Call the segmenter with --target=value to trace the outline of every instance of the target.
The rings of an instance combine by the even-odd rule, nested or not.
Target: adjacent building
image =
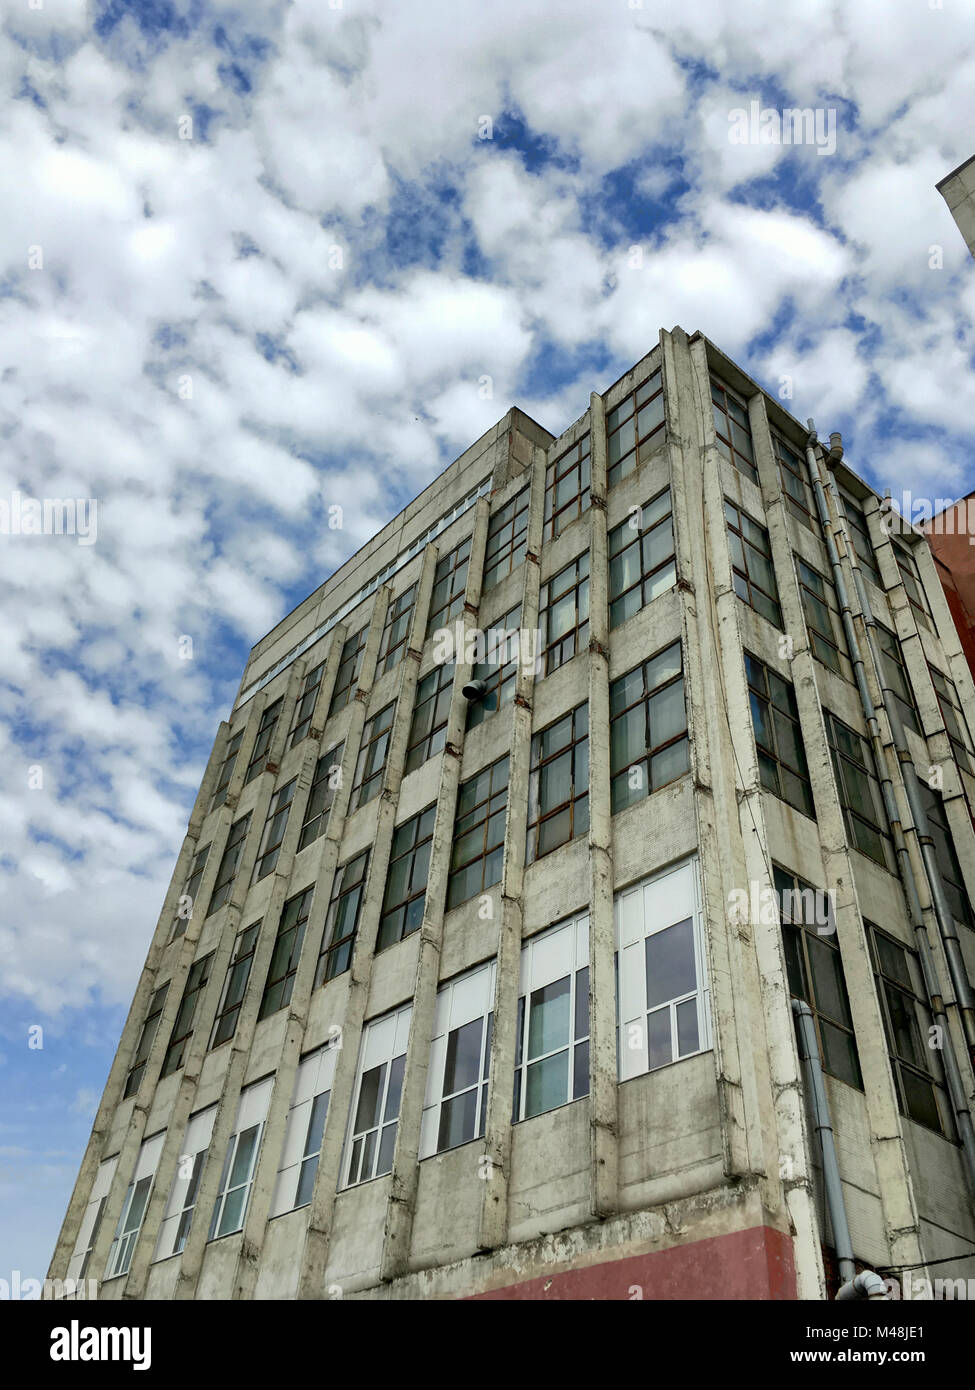
[[[975,154],[940,181],[936,186],[944,199],[971,253],[975,256]]]
[[[879,497],[843,462],[838,436],[825,447],[706,338],[675,328],[557,438],[514,408],[252,650],[235,703],[217,735],[55,1251],[50,1276],[97,1279],[101,1299],[825,1298],[852,1264],[883,1270],[952,1259],[936,1272],[975,1278],[973,1079],[975,688],[924,536],[883,515]],[[834,1234],[809,1081],[814,1054],[822,1061],[849,1240]],[[799,1048],[794,1001],[809,1005],[816,1042]]]

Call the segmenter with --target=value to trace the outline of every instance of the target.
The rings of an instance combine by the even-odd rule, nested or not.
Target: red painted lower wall
[[[769,1227],[758,1227],[648,1253],[542,1276],[470,1296],[476,1299],[509,1300],[627,1300],[641,1298],[649,1300],[793,1300],[797,1298],[791,1238]]]

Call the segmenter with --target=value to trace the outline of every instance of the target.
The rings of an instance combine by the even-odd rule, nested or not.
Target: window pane
[[[527,1069],[525,1114],[527,1118],[563,1104],[567,1101],[569,1051],[567,1050],[539,1062],[530,1064]]]
[[[558,981],[533,992],[531,998],[529,1026],[528,1058],[535,1058],[569,1042],[570,1013],[570,977],[566,976]]]
[[[671,1038],[670,1013],[669,1007],[665,1007],[648,1015],[648,1048],[649,1070],[668,1064],[673,1060]]]
[[[449,1095],[474,1085],[478,1079],[482,1030],[482,1020],[478,1019],[450,1032],[448,1036],[443,1088],[443,1094]]]
[[[692,921],[688,919],[654,934],[646,938],[647,998],[648,1008],[696,990]]]
[[[442,1103],[437,1147],[438,1152],[467,1142],[476,1137],[474,1132],[477,1098],[477,1089],[475,1088]]]

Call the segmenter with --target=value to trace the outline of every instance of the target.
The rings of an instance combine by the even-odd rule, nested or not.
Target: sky
[[[0,1277],[43,1278],[218,724],[229,712],[249,648],[515,403],[558,436],[669,327],[702,332],[823,436],[841,429],[850,465],[876,488],[951,499],[975,488],[975,266],[934,184],[975,152],[975,26],[966,0],[698,0],[684,7],[652,0],[300,0],[239,4],[207,0],[8,0],[0,19],[0,518],[23,514],[23,498],[81,499],[78,534],[0,534]],[[799,145],[740,136],[753,101],[757,112],[810,107],[833,137]]]

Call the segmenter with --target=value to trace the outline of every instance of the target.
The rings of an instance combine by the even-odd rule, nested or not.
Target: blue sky
[[[880,488],[951,498],[975,488],[975,270],[934,183],[975,151],[975,30],[951,0],[940,10],[921,1],[701,0],[680,10],[654,0],[425,0],[301,0],[243,4],[182,0],[47,0],[7,6],[0,31],[2,325],[0,494],[98,499],[96,544],[65,536],[1,536],[4,620],[0,640],[0,1275],[43,1276],[217,724],[228,712],[249,647],[515,402],[557,434],[672,325],[703,332],[774,392],[791,377],[795,415],[844,434],[849,464]],[[729,115],[753,102],[836,111],[836,150],[731,141]],[[343,506],[343,528],[328,529],[328,507]]]

